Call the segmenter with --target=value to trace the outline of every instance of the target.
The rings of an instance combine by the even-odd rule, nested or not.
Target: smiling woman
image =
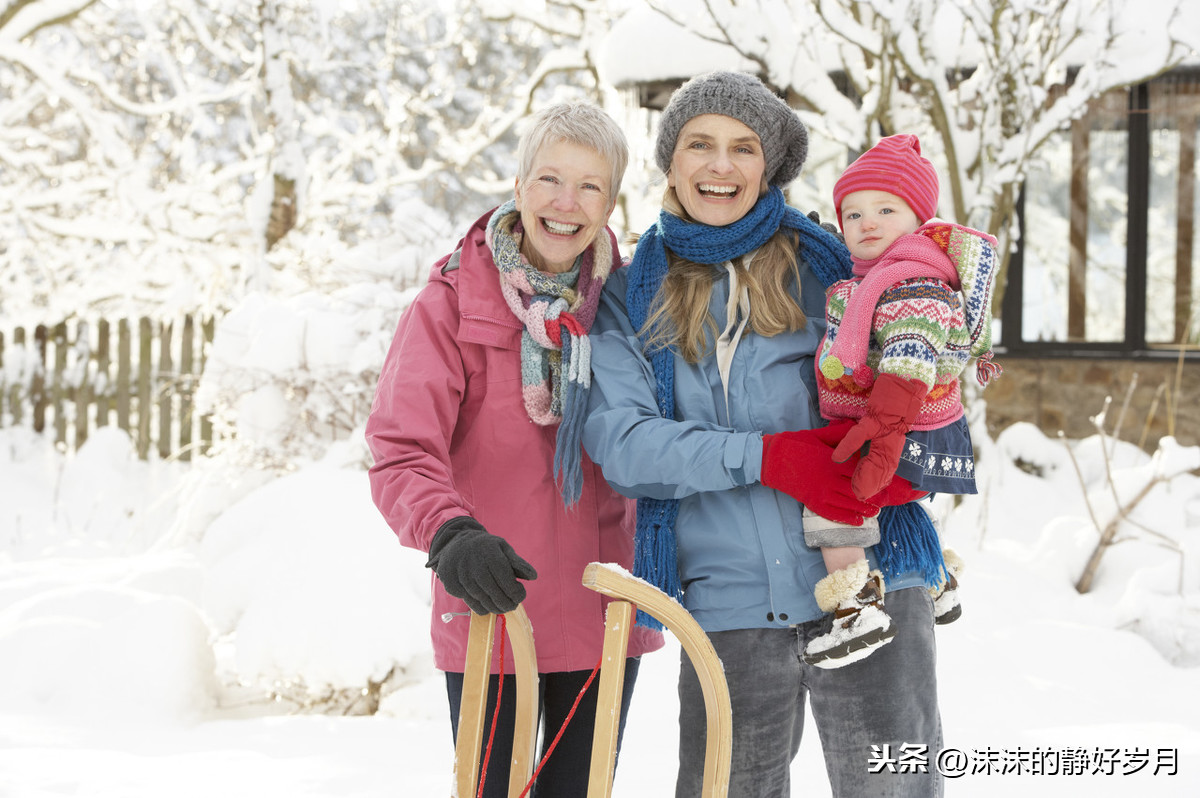
[[[633,505],[614,491],[582,452],[580,437],[590,370],[588,335],[605,281],[621,262],[614,235],[606,226],[627,164],[627,145],[619,126],[598,108],[581,103],[545,108],[521,137],[513,199],[484,215],[467,231],[457,250],[434,263],[428,283],[402,317],[379,380],[365,434],[376,463],[369,472],[375,503],[403,544],[427,552],[434,573],[431,627],[436,666],[445,672],[449,715],[456,737],[471,614],[500,614],[523,606],[535,630],[541,717],[546,744],[550,745],[603,648],[605,601],[582,585],[583,568],[595,560],[632,567]],[[597,693],[588,694],[537,781],[534,795],[586,795]],[[496,725],[485,796],[506,795],[514,736],[515,676],[505,676],[501,716]],[[640,655],[663,645],[659,633],[640,628],[630,635],[621,716],[622,725],[634,687]],[[494,705],[501,679],[493,667],[489,690]]]
[[[855,497],[850,483],[855,461],[833,463],[834,439],[827,435],[817,409],[815,355],[823,333],[825,287],[850,275],[850,255],[840,240],[784,201],[783,188],[798,175],[807,153],[808,133],[792,109],[752,75],[716,71],[694,78],[676,91],[661,118],[654,155],[669,182],[657,221],[640,238],[630,267],[615,272],[606,285],[591,334],[593,378],[583,442],[610,484],[638,501],[635,573],[679,599],[708,635],[725,669],[735,719],[729,794],[747,798],[786,797],[809,695],[835,795],[927,796],[939,793],[938,774],[869,775],[870,746],[940,745],[931,600],[919,573],[902,573],[888,580],[888,606],[899,633],[890,645],[854,668],[826,671],[808,666],[798,655],[824,625],[813,587],[826,573],[820,550],[804,545],[800,505],[853,525],[880,509]],[[679,796],[701,795],[705,755],[705,703],[698,675],[685,657],[680,672]]]

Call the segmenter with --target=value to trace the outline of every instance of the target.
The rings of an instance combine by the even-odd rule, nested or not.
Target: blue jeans
[[[932,602],[926,589],[910,588],[886,593],[886,608],[898,630],[894,640],[865,659],[833,670],[807,666],[800,657],[809,640],[822,632],[823,619],[783,629],[748,629],[713,633],[709,636],[723,664],[732,697],[733,742],[729,798],[787,798],[790,794],[790,765],[799,750],[805,715],[805,701],[810,699],[834,798],[939,798],[944,787],[933,763],[943,743],[936,684],[936,659]],[[705,751],[706,719],[703,695],[689,659],[682,653],[680,681],[680,761],[676,798],[694,798],[701,794]],[[902,746],[924,745],[925,772],[908,772],[913,758],[905,758]],[[886,745],[903,766],[875,768]]]
[[[597,674],[529,794],[532,798],[570,798],[587,795],[599,678]],[[591,671],[538,673],[539,718],[544,745],[538,755],[538,763],[570,712]],[[516,707],[516,677],[505,676],[501,708],[484,786],[484,798],[507,798]],[[618,752],[641,658],[627,658],[618,732]],[[446,680],[453,735],[456,742],[461,704],[463,674],[446,672]],[[491,675],[482,746],[486,749],[494,709],[499,676]]]

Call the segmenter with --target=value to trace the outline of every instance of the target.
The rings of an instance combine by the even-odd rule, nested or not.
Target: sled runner
[[[732,717],[730,697],[721,664],[707,636],[686,610],[658,589],[615,566],[592,562],[584,571],[582,585],[614,599],[607,608],[605,636],[599,670],[598,697],[587,798],[611,797],[629,633],[633,628],[636,608],[652,616],[677,637],[697,672],[705,701],[707,717],[707,744],[702,798],[726,798],[732,754]],[[469,798],[476,794],[487,697],[487,689],[497,615],[472,615],[456,751],[455,785],[458,798]],[[517,682],[517,710],[514,731],[514,748],[508,796],[516,798],[526,790],[532,774],[537,728],[537,675],[534,643],[529,621],[521,607],[503,616],[514,653]]]
[[[490,667],[495,639],[496,615],[479,615],[472,612],[471,617],[455,756],[455,795],[459,798],[473,798],[477,792],[479,762],[484,730]],[[509,789],[510,796],[519,796],[532,775],[537,732],[538,678],[532,629],[526,611],[519,605],[514,611],[504,614],[505,624],[515,659],[514,668],[517,684],[517,699]]]

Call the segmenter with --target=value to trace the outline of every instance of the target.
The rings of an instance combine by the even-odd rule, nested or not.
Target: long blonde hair
[[[696,363],[707,354],[709,334],[715,340],[719,329],[709,310],[712,286],[721,273],[711,265],[688,261],[667,250],[668,271],[652,303],[642,334],[651,350],[673,346],[687,363]],[[765,337],[803,329],[807,323],[807,318],[798,301],[801,283],[797,257],[800,236],[794,231],[782,227],[759,250],[753,260],[753,269],[747,269],[740,256],[731,261],[740,283],[746,287],[750,301],[750,312],[747,329]],[[667,187],[662,203],[663,210],[689,222],[694,222],[680,203],[674,189]],[[794,284],[796,293],[795,300],[790,289]]]

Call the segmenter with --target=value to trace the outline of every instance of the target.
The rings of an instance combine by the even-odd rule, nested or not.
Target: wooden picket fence
[[[62,322],[56,325],[0,330],[0,426],[26,425],[41,434],[52,434],[58,447],[68,451],[79,449],[95,429],[115,425],[130,434],[140,459],[148,459],[152,452],[163,458],[190,460],[195,452],[205,453],[212,442],[211,420],[194,412],[193,396],[215,328],[214,318],[198,319],[189,315],[173,320],[136,319]]]

